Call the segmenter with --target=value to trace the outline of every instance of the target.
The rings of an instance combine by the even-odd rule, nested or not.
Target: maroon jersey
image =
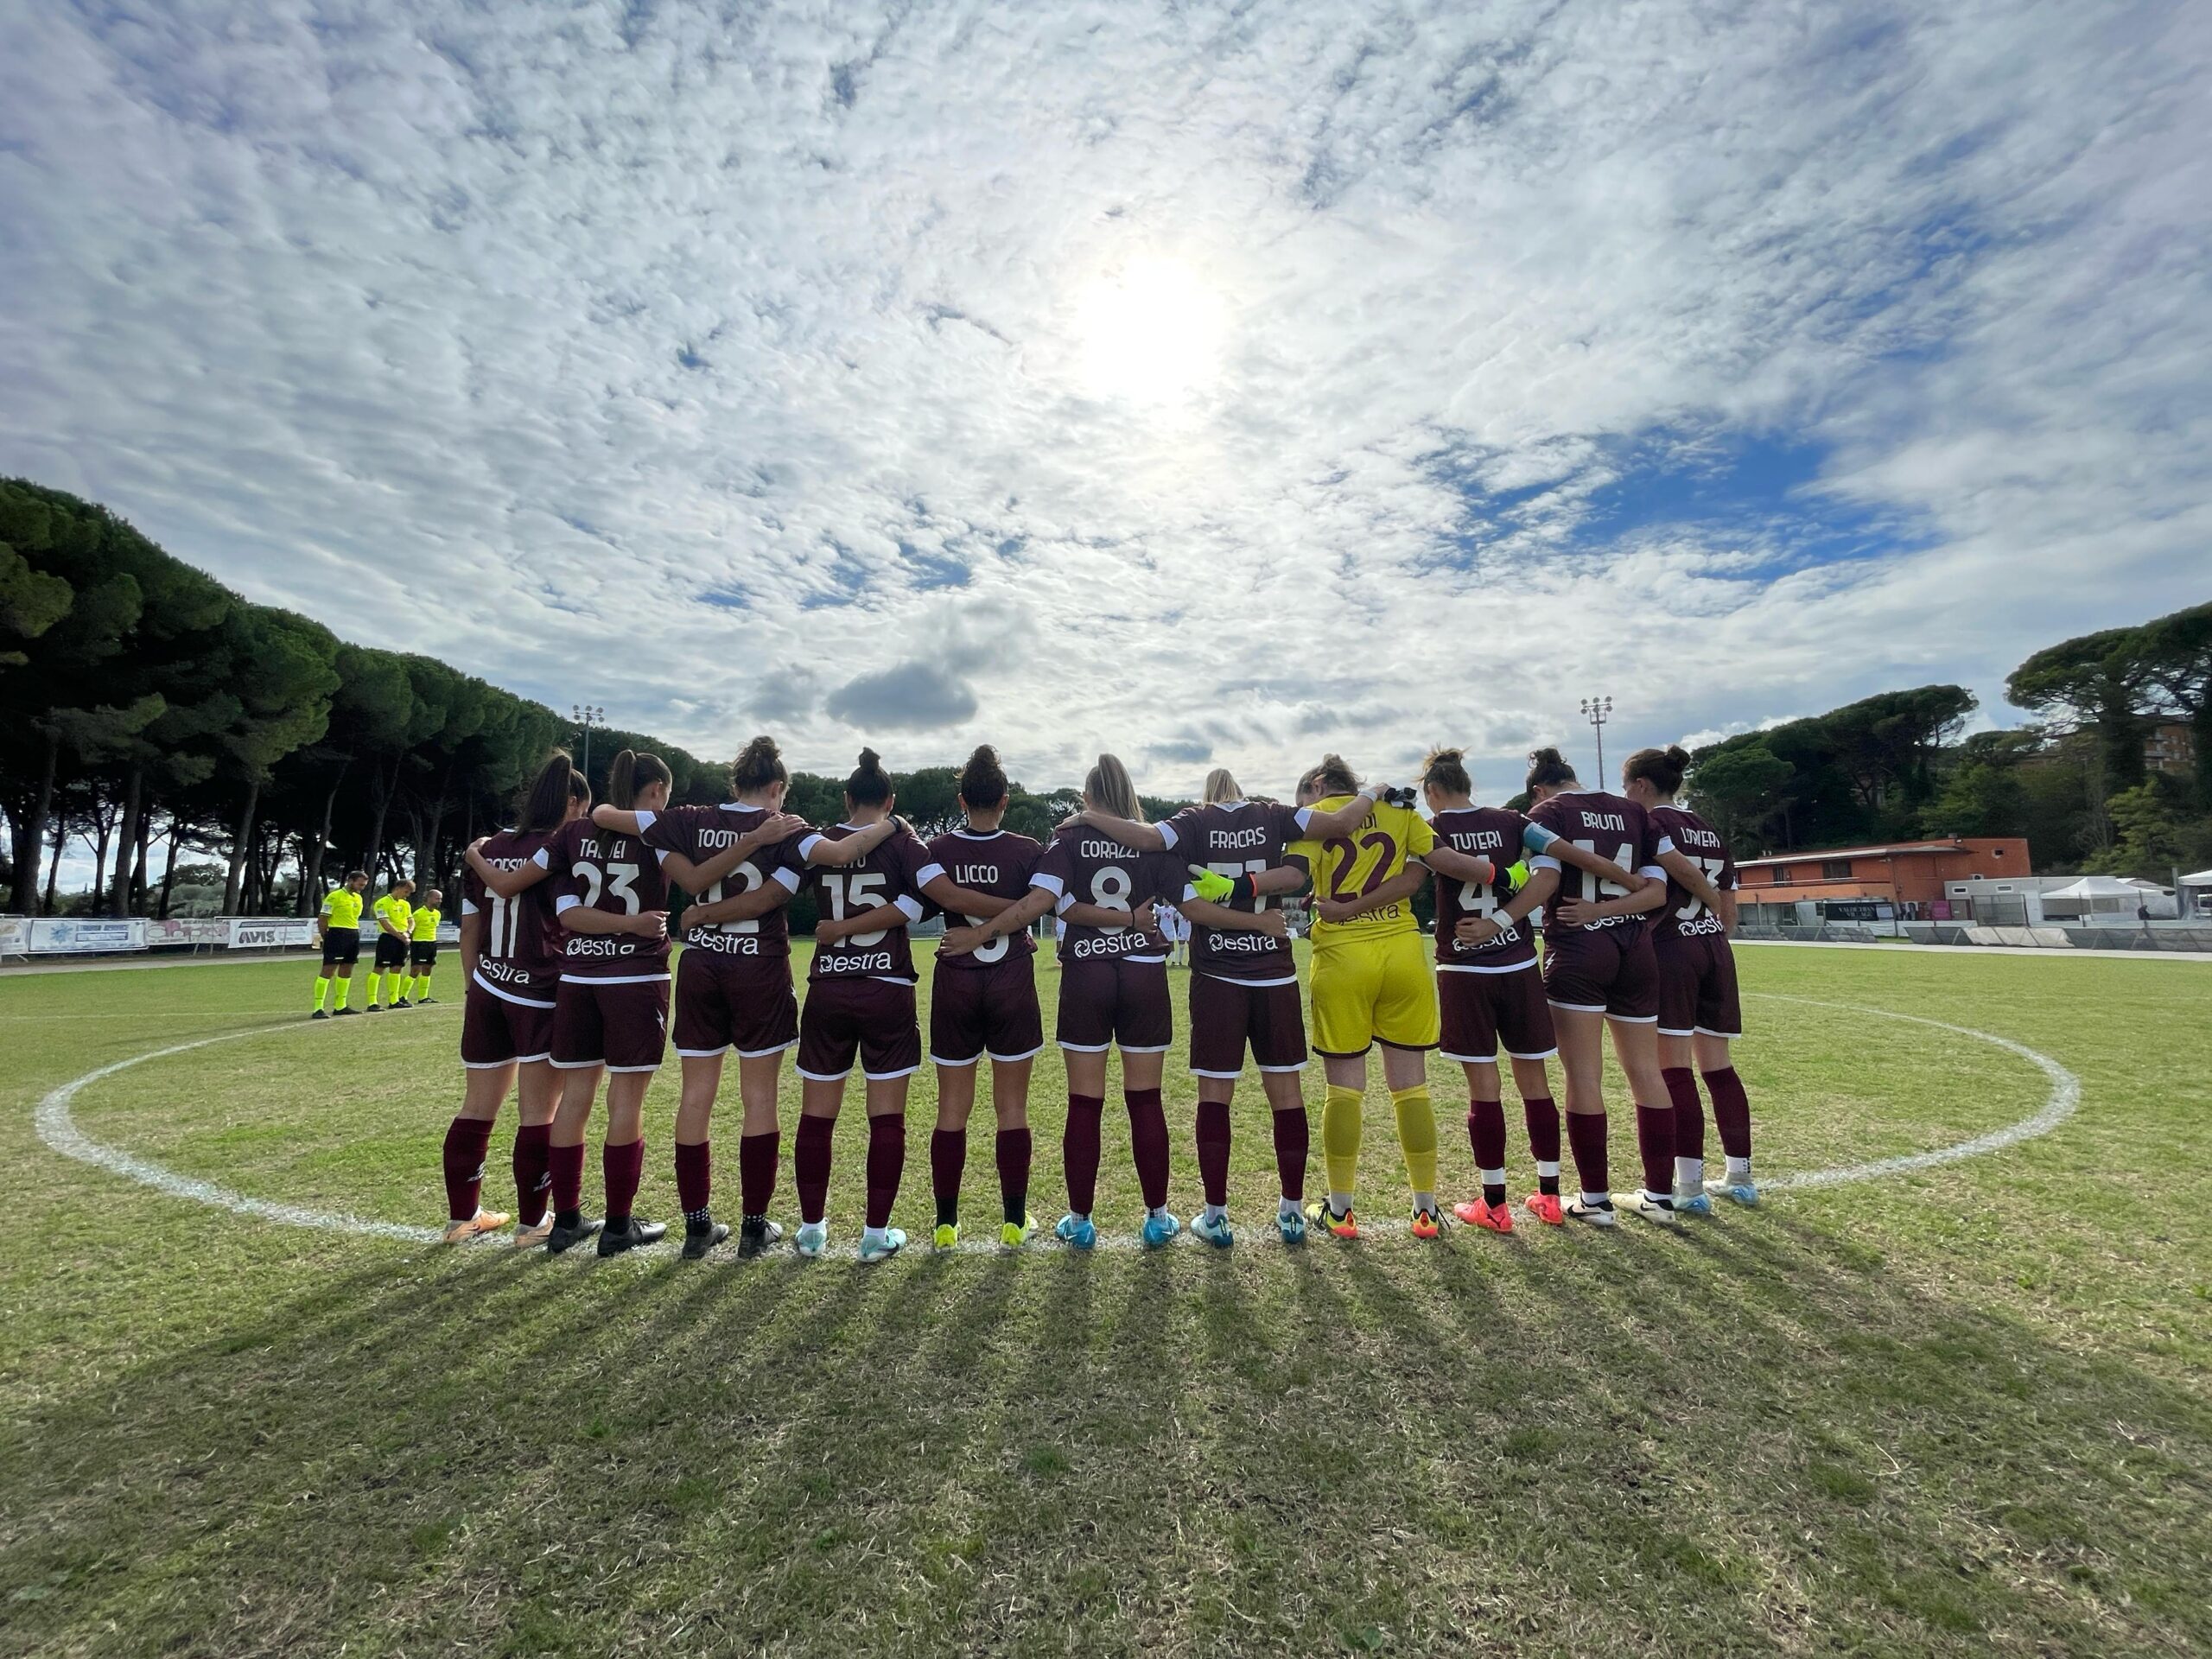
[[[1599,791],[1562,792],[1536,805],[1529,815],[1533,823],[1632,872],[1664,877],[1656,857],[1673,846],[1641,806],[1626,798]],[[1529,860],[1531,867],[1560,869],[1559,899],[1598,902],[1621,895],[1617,888],[1592,874],[1544,853]],[[1556,906],[1550,907],[1543,930],[1548,941],[1580,931],[1559,922]],[[1607,918],[1585,925],[1587,929],[1641,924],[1641,916]]]
[[[765,810],[731,803],[715,806],[680,806],[655,814],[640,813],[643,841],[652,849],[679,854],[695,864],[702,864],[736,844],[772,815]],[[786,912],[780,906],[755,919],[685,925],[683,937],[687,948],[708,950],[724,957],[783,958],[790,955]],[[784,842],[762,848],[694,898],[703,905],[744,895],[772,880],[794,893],[802,881],[803,864],[797,849],[802,835],[795,835]]]
[[[1532,925],[1527,921],[1478,947],[1459,941],[1456,929],[1462,918],[1489,918],[1509,902],[1512,895],[1505,871],[1520,860],[1527,820],[1518,812],[1501,807],[1473,807],[1436,813],[1431,827],[1439,843],[1473,856],[1488,856],[1497,874],[1491,883],[1465,882],[1438,874],[1433,880],[1437,962],[1445,968],[1480,971],[1502,971],[1529,966],[1535,961]]]
[[[1180,902],[1187,888],[1184,861],[1175,854],[1138,852],[1084,824],[1061,830],[1046,851],[1031,884],[1052,893],[1063,910],[1071,902],[1130,911],[1147,902]],[[1166,941],[1156,925],[1143,928],[1080,925],[1063,921],[1058,956],[1063,963],[1098,959],[1165,960]]]
[[[483,915],[476,976],[486,988],[536,1001],[550,1001],[560,975],[563,935],[555,911],[556,883],[543,880],[511,900],[492,893],[472,867],[463,864],[462,915]],[[548,834],[501,830],[486,839],[480,851],[488,863],[503,871],[514,871],[532,865],[550,868]]]
[[[1655,807],[1649,814],[1656,830],[1672,841],[1674,849],[1697,865],[1716,888],[1731,892],[1738,887],[1738,876],[1726,841],[1694,810],[1674,804]],[[1673,931],[1685,937],[1726,934],[1723,922],[1669,874],[1668,906],[1656,915],[1656,931]]]
[[[1198,864],[1220,875],[1256,874],[1285,863],[1287,846],[1302,836],[1312,813],[1292,806],[1243,801],[1190,806],[1159,826],[1172,854],[1182,865]],[[1192,967],[1217,978],[1250,982],[1294,982],[1295,966],[1291,942],[1256,931],[1192,925]],[[1230,907],[1252,914],[1267,906],[1268,898],[1236,901]]]
[[[587,817],[569,822],[552,838],[547,849],[557,912],[563,916],[579,907],[612,915],[633,915],[667,908],[668,886],[660,865],[663,855],[637,837],[600,829]],[[670,942],[632,933],[598,934],[567,930],[562,970],[563,978],[615,979],[666,976]]]
[[[929,856],[957,886],[1015,901],[1026,895],[1045,850],[1042,844],[1026,836],[1001,830],[982,836],[963,830],[938,836],[926,844]],[[1035,941],[1026,928],[1016,934],[1001,936],[976,950],[938,957],[939,969],[970,970],[987,969],[1002,961],[1035,955]],[[972,925],[987,918],[963,916],[958,921]]]
[[[889,904],[897,906],[910,923],[922,920],[928,906],[920,889],[944,873],[918,839],[904,828],[896,830],[857,864],[842,868],[803,868],[802,880],[813,886],[822,914],[837,920]],[[810,982],[870,976],[912,985],[916,979],[906,923],[894,927],[855,935],[826,944],[817,940],[810,972]],[[857,832],[853,826],[836,825],[799,837],[795,854],[801,861],[817,840],[842,841]]]

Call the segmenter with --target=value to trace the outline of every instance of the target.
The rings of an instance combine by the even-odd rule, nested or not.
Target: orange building
[[[1744,861],[1738,865],[1740,902],[1749,905],[1792,905],[1799,901],[1853,900],[1890,904],[1907,914],[1927,918],[1946,903],[1944,882],[1977,877],[2026,876],[2032,872],[2025,838],[1948,838],[1866,847],[1805,851]]]

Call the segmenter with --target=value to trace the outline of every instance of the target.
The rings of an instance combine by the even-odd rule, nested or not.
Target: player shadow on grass
[[[116,1609],[130,1608],[131,1647],[281,1645],[296,1630],[597,1635],[626,1645],[683,1628],[766,1639],[804,1610],[853,1622],[852,1651],[895,1648],[890,1627],[943,1649],[1046,1638],[1088,1597],[1170,1628],[1207,1592],[1179,1549],[1262,1603],[1291,1577],[1334,1604],[1448,1630],[1527,1548],[1558,1556],[1563,1584],[1620,1560],[1608,1618],[1631,1624],[1694,1600],[1700,1620],[1778,1631],[1775,1559],[1842,1576],[1846,1606],[1893,1640],[1900,1627],[1954,1634],[2008,1617],[1999,1579],[2030,1573],[2072,1595],[2085,1633],[2100,1619],[2155,1617],[2140,1543],[2074,1547],[2085,1577],[2051,1563],[2065,1541],[2098,1538],[2145,1472],[2206,1467],[2209,1432],[2192,1395],[2139,1364],[2083,1354],[1886,1270],[1881,1258],[1788,1217],[1535,1242],[1459,1238],[1440,1247],[895,1262],[870,1272],[785,1260],[743,1264],[522,1260],[484,1249],[424,1258],[373,1249],[359,1266],[158,1363],[87,1382],[73,1397],[26,1411],[1,1467],[13,1526],[2,1591],[29,1647],[82,1640]],[[1559,1535],[1460,1530],[1465,1490],[1545,1481],[1570,1506],[1586,1485],[1590,1522]],[[1326,1493],[1345,1527],[1224,1550],[1248,1506],[1295,1506]],[[1433,1606],[1402,1605],[1404,1572],[1425,1573]],[[621,1563],[678,1562],[666,1580],[625,1578]],[[1188,1516],[1188,1545],[1140,1520]]]

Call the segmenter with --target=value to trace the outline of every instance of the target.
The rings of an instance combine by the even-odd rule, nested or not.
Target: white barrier
[[[0,918],[0,957],[29,954],[30,920],[23,918]]]
[[[223,947],[230,944],[232,923],[228,918],[156,918],[146,922],[148,948],[195,947]]]
[[[143,918],[35,918],[29,923],[29,950],[31,954],[132,951],[146,949],[146,925]]]

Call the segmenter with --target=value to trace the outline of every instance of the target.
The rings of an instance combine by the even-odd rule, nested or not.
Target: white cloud
[[[688,10],[395,9],[166,7],[133,16],[18,8],[0,72],[0,467],[103,499],[182,556],[359,639],[433,652],[560,706],[581,697],[711,755],[770,722],[798,765],[835,771],[879,725],[946,760],[988,738],[1029,781],[1067,781],[1101,747],[1138,760],[1148,791],[1188,791],[1210,763],[1278,791],[1323,746],[1395,769],[1442,737],[1470,742],[1485,793],[1507,793],[1529,741],[1586,739],[1576,699],[1611,692],[1620,745],[1748,726],[1923,678],[1960,678],[1992,698],[2014,661],[2050,639],[2203,598],[2212,332],[2202,133],[2212,128],[2212,24],[2201,7],[1764,7],[1726,21],[1688,6],[1129,10],[1094,3],[957,12],[740,13],[728,29]],[[1753,437],[1828,458],[1784,522],[1623,528],[1592,518],[1636,450]],[[1911,550],[1821,564],[1802,538],[1821,515],[1872,514]],[[903,673],[944,696],[869,699]],[[1141,337],[1150,305],[1174,351]]]

